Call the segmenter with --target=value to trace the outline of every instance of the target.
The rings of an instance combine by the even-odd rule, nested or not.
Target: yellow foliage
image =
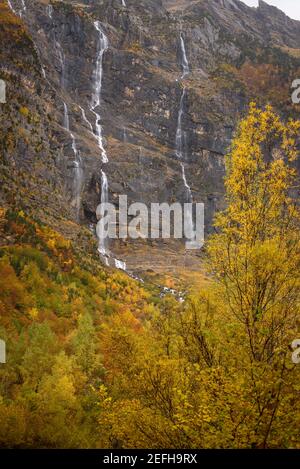
[[[27,107],[21,106],[19,110],[21,114],[25,117],[28,117],[29,113],[29,109]]]

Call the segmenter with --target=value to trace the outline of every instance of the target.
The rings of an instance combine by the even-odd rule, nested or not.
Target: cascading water
[[[115,267],[120,270],[126,271],[127,269],[127,267],[126,262],[122,261],[118,259],[114,259]]]
[[[126,143],[127,143],[127,133],[125,125],[123,128],[123,142]]]
[[[53,17],[53,7],[50,3],[49,5],[47,5],[46,9],[48,16],[52,21]]]
[[[13,6],[11,1],[9,0],[7,0],[8,5],[11,10],[14,14],[18,14],[17,13]]]
[[[187,209],[185,213],[186,221],[185,220],[188,236],[191,240],[194,236],[195,228],[195,226],[193,218],[193,212],[192,205],[187,207]],[[187,201],[189,204],[193,204],[193,197],[191,189],[187,181],[185,171],[185,167],[183,163],[181,161],[182,175],[184,185],[186,189],[187,195]]]
[[[95,133],[101,154],[103,164],[109,163],[106,151],[104,147],[100,112],[101,108],[102,81],[103,77],[103,56],[109,45],[108,40],[101,28],[100,21],[94,22],[94,26],[98,34],[98,42],[96,66],[93,78],[93,85],[94,93],[93,91],[91,111],[96,116],[95,128],[96,132]],[[109,259],[113,259],[115,267],[122,270],[126,270],[126,263],[117,259],[112,258],[107,244],[107,240],[101,234],[98,233],[99,245],[98,249],[104,262],[109,266]],[[107,175],[102,168],[101,173],[101,203],[107,203],[109,200],[109,188]]]
[[[100,24],[97,20],[93,25],[99,34],[96,66],[94,74],[94,92],[92,98],[92,105],[91,110],[94,114],[96,118],[95,128],[96,130],[96,135],[103,163],[107,163],[108,161],[107,155],[103,144],[102,127],[100,122],[101,118],[100,114],[96,111],[100,108],[101,102],[102,85],[103,71],[103,56],[108,47],[108,40],[101,28]],[[106,174],[102,168],[101,173],[101,203],[108,203],[108,180]],[[99,251],[108,266],[108,258],[110,255],[107,246],[107,241],[100,233],[99,240]]]
[[[193,197],[191,189],[187,181],[184,163],[183,161],[184,157],[184,133],[182,129],[182,121],[184,113],[184,106],[186,95],[186,91],[185,87],[183,87],[181,96],[179,109],[177,122],[176,139],[175,143],[176,145],[176,155],[180,162],[181,170],[182,174],[182,178],[186,192],[186,203],[193,203]],[[184,79],[190,72],[189,65],[187,57],[185,45],[182,33],[180,33],[181,59],[181,64],[183,72],[181,79]],[[185,222],[187,231],[192,238],[194,231],[193,212],[190,208],[185,213],[186,217]]]
[[[11,9],[14,14],[16,14],[21,17],[26,13],[27,6],[26,5],[25,0],[21,0],[21,4],[22,8],[17,12],[13,6],[11,0],[7,0],[8,5],[10,9]]]
[[[81,111],[83,121],[86,123],[89,128],[90,132],[94,135],[93,131],[93,127],[90,121],[88,120],[84,109],[79,105],[79,107]]]
[[[95,28],[99,34],[96,67],[94,75],[94,91],[92,99],[92,105],[91,110],[94,114],[96,118],[95,126],[99,149],[100,149],[103,163],[107,163],[108,161],[107,155],[103,143],[102,129],[101,122],[101,117],[97,110],[101,105],[102,82],[103,74],[103,57],[104,53],[108,48],[108,40],[101,28],[100,22],[98,21],[93,23]]]
[[[177,122],[176,139],[176,154],[177,158],[182,159],[183,157],[183,138],[182,125],[182,121],[184,110],[184,104],[186,93],[186,92],[185,88],[183,88],[180,101],[180,105],[179,109]]]
[[[76,145],[75,135],[71,132],[70,127],[69,114],[67,105],[64,101],[64,124],[63,122],[64,127],[68,132],[71,138],[72,142],[72,148],[74,156],[73,166],[74,172],[74,180],[73,193],[74,197],[73,204],[76,210],[77,218],[79,219],[81,203],[81,191],[83,180],[82,161]]]
[[[21,0],[22,8],[22,10],[20,12],[20,16],[24,16],[22,15],[25,14],[26,10],[27,6],[26,8],[25,0]]]
[[[104,238],[103,233],[99,232],[97,232],[98,237],[99,241],[99,245],[98,249],[106,265],[109,266],[109,260],[110,254],[107,245],[107,240],[108,239]],[[108,180],[106,174],[102,169],[101,172],[101,203],[103,204],[108,203]]]
[[[126,7],[126,4],[125,0],[121,0],[122,6],[125,7]]]
[[[60,45],[59,41],[55,40],[55,45],[56,49],[59,59],[61,68],[61,72],[60,77],[61,86],[64,90],[65,86],[65,57],[61,44]]]
[[[180,106],[178,116],[176,136],[176,155],[178,159],[183,160],[184,154],[184,133],[182,130],[182,120],[184,112],[184,103],[186,95],[186,90],[184,87],[183,89],[180,102]],[[181,161],[182,175],[184,185],[188,192],[188,201],[191,202],[192,200],[192,196],[191,189],[187,182],[185,171],[184,163]]]
[[[69,120],[68,108],[66,103],[64,101],[63,105],[64,103],[64,124],[63,122],[64,128],[68,131],[70,131]]]
[[[181,31],[180,36],[181,54],[181,63],[183,71],[182,79],[190,73],[189,64],[187,57],[184,39]]]

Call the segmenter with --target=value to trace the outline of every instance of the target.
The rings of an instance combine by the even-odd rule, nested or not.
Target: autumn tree
[[[295,165],[297,154],[297,134],[300,128],[300,122],[290,121],[284,124],[270,106],[262,111],[252,104],[248,115],[240,124],[227,160],[226,193],[227,209],[217,216],[216,225],[219,231],[208,243],[209,267],[218,283],[219,298],[223,308],[224,328],[223,334],[230,342],[231,353],[226,356],[233,363],[239,360],[241,369],[245,370],[245,385],[248,389],[249,401],[253,403],[253,411],[249,413],[250,425],[252,432],[251,438],[253,446],[284,445],[287,433],[293,430],[291,420],[285,428],[279,425],[287,409],[282,408],[297,400],[297,371],[291,362],[290,345],[297,335],[299,323],[300,267],[299,210],[294,197],[297,187],[297,176]]]

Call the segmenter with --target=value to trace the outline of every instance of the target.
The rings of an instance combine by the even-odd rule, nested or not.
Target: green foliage
[[[22,212],[0,210],[3,234],[15,243],[0,248],[0,326],[1,338],[6,339],[8,363],[0,368],[0,445],[6,447],[95,447],[99,444],[101,431],[97,429],[97,417],[99,410],[99,400],[97,390],[103,381],[106,372],[101,349],[101,329],[109,304],[113,305],[113,311],[131,311],[140,315],[147,306],[148,293],[140,288],[133,280],[118,272],[108,275],[101,268],[97,259],[90,265],[87,259],[77,259],[70,242],[48,227],[33,221]],[[88,270],[81,266],[84,262],[90,266]]]

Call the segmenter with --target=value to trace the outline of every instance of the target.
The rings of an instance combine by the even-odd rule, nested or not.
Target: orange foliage
[[[246,86],[248,93],[253,97],[262,96],[272,102],[277,101],[284,102],[290,99],[291,92],[290,91],[290,84],[286,76],[282,75],[279,66],[265,63],[266,64],[257,64],[245,62],[241,68],[242,69],[237,70],[237,76]]]

